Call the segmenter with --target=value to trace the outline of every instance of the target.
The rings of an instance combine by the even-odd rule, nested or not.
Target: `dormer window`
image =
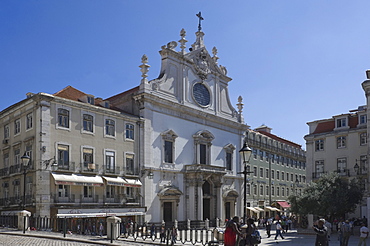
[[[94,102],[94,97],[90,96],[87,96],[87,103],[91,104],[92,105],[96,104]]]
[[[360,115],[359,116],[359,124],[366,124],[367,122],[367,115],[366,114],[362,114]]]
[[[347,123],[346,118],[339,118],[341,119],[337,119],[336,122],[336,126],[337,128],[346,127],[347,125]]]

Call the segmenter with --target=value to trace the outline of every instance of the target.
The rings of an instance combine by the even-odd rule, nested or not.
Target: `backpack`
[[[254,233],[251,234],[251,241],[249,241],[253,244],[251,245],[260,244],[261,242],[261,238],[260,234],[258,230],[255,230]]]

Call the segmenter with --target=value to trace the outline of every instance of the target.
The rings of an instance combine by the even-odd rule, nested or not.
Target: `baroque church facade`
[[[196,42],[191,45],[190,52],[186,52],[185,30],[181,30],[180,49],[176,51],[177,43],[173,41],[163,46],[160,52],[162,63],[159,78],[150,81],[146,79],[148,70],[147,57],[143,55],[141,69],[143,78],[140,85],[127,93],[123,93],[107,99],[114,105],[120,109],[138,116],[143,119],[140,139],[142,151],[140,151],[141,168],[143,176],[143,188],[144,198],[147,209],[145,221],[155,222],[181,220],[200,220],[220,218],[228,218],[233,215],[242,213],[242,195],[243,179],[240,173],[242,165],[239,155],[238,150],[242,148],[244,135],[248,127],[244,122],[242,114],[242,103],[240,97],[237,111],[231,104],[228,91],[228,83],[232,80],[227,75],[226,68],[218,64],[217,49],[213,47],[211,55],[204,45],[204,34],[200,29],[196,34]]]

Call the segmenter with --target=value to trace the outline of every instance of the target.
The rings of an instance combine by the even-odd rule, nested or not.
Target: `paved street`
[[[16,245],[23,246],[23,245],[28,246],[72,246],[87,245],[91,246],[101,245],[122,246],[126,245],[130,246],[135,245],[165,245],[167,244],[154,243],[149,239],[143,240],[138,237],[135,243],[132,238],[124,239],[126,238],[121,238],[110,243],[110,240],[104,237],[76,235],[67,235],[64,239],[63,234],[59,233],[40,231],[28,231],[24,234],[20,231],[2,229],[0,232],[0,246]],[[297,234],[296,230],[285,234],[283,239],[274,240],[274,231],[270,238],[266,238],[265,230],[263,228],[260,232],[263,238],[260,246],[269,246],[273,245],[286,246],[294,246],[298,245],[303,246],[314,245],[315,239],[314,235]],[[337,234],[333,234],[329,246],[339,246],[339,242],[337,239]],[[356,246],[358,242],[358,236],[351,236],[348,246]],[[183,245],[180,241],[174,245]],[[193,245],[189,242],[184,245]],[[199,246],[203,244],[197,243],[195,245]]]

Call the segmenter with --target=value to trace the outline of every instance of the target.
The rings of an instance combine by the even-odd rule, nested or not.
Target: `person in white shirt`
[[[279,235],[280,235],[280,236],[283,240],[284,238],[282,235],[282,231],[283,229],[281,224],[280,221],[277,221],[276,224],[276,232],[275,239],[276,241]]]
[[[363,244],[365,246],[366,246],[366,239],[367,239],[369,234],[369,230],[363,222],[360,229],[360,237],[359,241],[358,246],[361,246]]]
[[[327,220],[325,220],[325,224],[323,224],[327,227],[328,239],[330,242],[330,238],[332,230],[332,224]]]

